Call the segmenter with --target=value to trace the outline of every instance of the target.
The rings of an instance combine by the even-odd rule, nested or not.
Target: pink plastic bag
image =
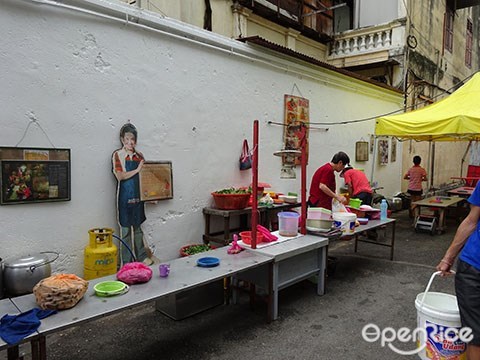
[[[132,262],[124,265],[117,273],[117,279],[129,285],[148,282],[151,278],[153,273],[150,267],[149,267],[143,263],[139,262]]]

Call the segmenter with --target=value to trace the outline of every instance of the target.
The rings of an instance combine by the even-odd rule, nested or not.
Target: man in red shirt
[[[348,201],[345,197],[335,193],[336,187],[335,172],[341,172],[350,161],[348,154],[342,152],[338,152],[333,156],[332,160],[319,168],[316,171],[312,178],[310,189],[310,195],[308,201],[308,205],[312,207],[320,207],[331,210],[332,208],[332,197],[344,204]]]

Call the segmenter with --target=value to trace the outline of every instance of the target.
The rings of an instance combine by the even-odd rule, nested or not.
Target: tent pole
[[[431,174],[430,187],[433,188],[434,176],[434,166],[435,160],[434,162],[435,156],[435,142],[432,142],[431,145],[432,145],[431,158]]]
[[[373,148],[372,163],[371,169],[370,182],[371,186],[373,182],[374,170],[375,166],[376,152],[377,148],[376,144],[377,138],[378,137],[374,136],[374,144]]]

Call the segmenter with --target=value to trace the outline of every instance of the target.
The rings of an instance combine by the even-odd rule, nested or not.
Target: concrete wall
[[[111,153],[120,146],[119,129],[128,119],[139,128],[138,147],[149,160],[169,160],[173,161],[174,199],[146,205],[147,220],[144,224],[144,232],[161,260],[176,258],[181,245],[201,242],[204,224],[202,208],[212,204],[210,192],[224,187],[246,185],[251,182],[251,171],[238,171],[238,159],[243,138],[251,139],[253,119],[260,120],[260,180],[271,183],[276,191],[299,191],[299,180],[279,180],[281,160],[271,154],[282,147],[282,126],[267,125],[267,121],[283,122],[283,94],[302,95],[310,100],[310,121],[331,123],[368,117],[400,109],[402,100],[399,94],[327,70],[269,55],[247,45],[150,13],[132,13],[132,8],[113,2],[86,0],[69,2],[93,10],[95,14],[28,1],[2,0],[0,4],[0,31],[3,35],[0,53],[0,70],[2,81],[0,100],[2,110],[0,146],[16,146],[31,120],[35,119],[20,146],[31,147],[51,147],[70,148],[72,156],[72,201],[66,202],[0,206],[0,257],[7,258],[44,250],[57,250],[61,255],[52,270],[83,274],[83,250],[88,241],[88,230],[95,227],[117,227],[115,205],[116,181],[111,172]],[[324,126],[328,131],[311,130],[308,178],[337,151],[344,150],[354,159],[355,142],[374,132],[374,120],[347,125]],[[386,188],[385,194],[400,190],[401,160],[384,167],[375,167],[375,179]],[[353,164],[370,170],[374,160],[368,163]]]

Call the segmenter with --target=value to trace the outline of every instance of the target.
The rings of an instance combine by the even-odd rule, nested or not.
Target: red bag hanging
[[[239,160],[240,164],[240,170],[246,170],[251,168],[252,166],[252,156],[250,152],[247,139],[244,139],[243,143],[242,152],[242,153]]]

